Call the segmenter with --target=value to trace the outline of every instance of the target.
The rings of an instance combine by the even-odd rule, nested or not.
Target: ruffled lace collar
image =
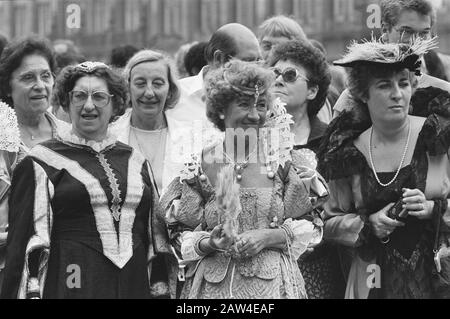
[[[107,148],[114,145],[117,141],[117,136],[108,131],[106,138],[100,142],[91,140],[87,140],[78,136],[73,132],[71,127],[69,128],[59,129],[57,133],[58,137],[62,142],[80,146],[88,147],[95,151],[95,152],[99,153],[103,151]]]

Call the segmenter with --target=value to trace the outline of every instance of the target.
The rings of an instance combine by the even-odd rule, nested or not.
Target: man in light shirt
[[[383,39],[388,42],[395,43],[399,42],[408,43],[413,36],[428,39],[431,37],[436,18],[436,13],[431,3],[427,0],[407,0],[403,1],[393,0],[381,0]],[[418,84],[417,88],[424,88],[432,86],[450,92],[450,83],[427,74],[425,63],[422,63],[422,75],[418,80]],[[334,106],[334,118],[344,111],[352,108],[356,103],[348,89],[344,90]]]
[[[244,61],[257,61],[261,59],[261,55],[257,38],[252,31],[243,25],[236,23],[230,23],[219,28],[212,36],[205,50],[205,57],[208,65],[203,68],[198,75],[185,78],[179,81],[181,91],[180,102],[172,109],[167,111],[175,120],[192,122],[201,120],[203,125],[212,127],[212,123],[206,118],[206,107],[204,99],[203,86],[203,78],[210,69],[220,67],[231,59],[238,59]]]

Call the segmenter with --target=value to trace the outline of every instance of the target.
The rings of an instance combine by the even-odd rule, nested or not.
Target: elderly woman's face
[[[168,96],[169,90],[168,67],[160,61],[154,62],[147,62],[139,64],[132,69],[130,76],[130,94],[133,111],[144,118],[147,117],[154,117],[162,114]]]
[[[24,57],[19,67],[12,73],[10,82],[11,92],[11,97],[16,111],[23,114],[32,115],[39,115],[46,111],[50,105],[51,96],[54,83],[54,79],[47,59],[40,55],[36,54],[32,54]]]
[[[72,123],[72,128],[75,134],[87,140],[102,141],[106,136],[109,122],[113,115],[113,109],[111,97],[106,81],[104,79],[94,76],[84,76],[76,81],[75,85],[70,94],[70,107],[69,112]]]
[[[286,109],[289,111],[294,111],[299,109],[300,107],[304,106],[305,113],[306,111],[307,102],[315,98],[317,94],[317,88],[315,87],[308,88],[308,82],[307,71],[301,66],[287,60],[288,61],[278,61],[273,68],[276,73],[276,79],[273,85],[272,90],[275,97],[279,97],[282,102],[286,103]]]
[[[368,108],[373,122],[380,121],[384,122],[405,120],[408,114],[410,101],[412,93],[412,89],[408,70],[404,70],[396,73],[394,75],[370,80],[367,101]]]
[[[229,104],[225,111],[225,117],[224,121],[225,125],[225,128],[241,128],[245,130],[250,129],[255,129],[257,130],[264,125],[266,119],[267,107],[267,97],[263,95],[259,97],[257,102],[255,106],[255,96],[248,96],[244,95],[239,97]]]

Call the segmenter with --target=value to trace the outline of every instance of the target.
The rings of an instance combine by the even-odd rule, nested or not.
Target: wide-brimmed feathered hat
[[[371,41],[365,40],[361,43],[354,42],[347,48],[347,52],[342,59],[333,62],[334,65],[346,67],[355,67],[364,64],[375,64],[388,65],[400,69],[405,68],[418,75],[420,75],[421,62],[420,57],[424,54],[433,49],[437,48],[437,37],[427,40],[420,38],[413,39],[409,44],[397,43],[385,43],[372,37]]]

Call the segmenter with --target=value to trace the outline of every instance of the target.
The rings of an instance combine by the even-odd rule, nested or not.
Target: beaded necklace
[[[373,159],[372,150],[372,143],[373,129],[373,125],[371,128],[369,144],[369,157],[371,165],[371,167],[375,176],[376,180],[381,187],[386,187],[392,184],[396,179],[403,165],[405,159],[409,144],[411,132],[411,122],[409,122],[408,134],[404,149],[400,163],[398,168],[392,180],[385,184],[381,182],[377,174]]]

